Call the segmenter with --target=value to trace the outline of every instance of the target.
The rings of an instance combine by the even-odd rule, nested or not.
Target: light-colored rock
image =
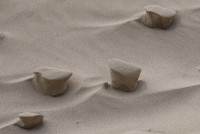
[[[57,96],[61,95],[65,93],[67,89],[67,83],[68,79],[72,76],[72,73],[68,71],[54,68],[48,67],[43,67],[45,68],[40,68],[35,71],[34,74],[35,74],[33,80],[33,84],[35,87],[37,89],[42,93],[46,95],[53,96]]]
[[[108,61],[108,65],[110,69],[111,76],[112,82],[111,86],[116,89],[118,89],[124,91],[133,91],[135,90],[137,86],[137,82],[140,74],[141,73],[141,69],[132,65],[133,64],[128,63],[118,59],[112,59]]]
[[[42,124],[43,120],[43,115],[37,113],[25,112],[24,113],[20,113],[18,116],[19,118],[17,122],[16,123],[17,126],[27,129],[30,129],[36,127],[41,124]]]
[[[143,16],[142,16],[140,20],[142,24],[143,24],[148,27],[153,28],[159,28],[166,29],[171,25],[173,21],[173,17],[176,15],[176,11],[175,11],[171,9],[165,8],[155,5],[150,5],[145,7],[146,13],[145,12]]]

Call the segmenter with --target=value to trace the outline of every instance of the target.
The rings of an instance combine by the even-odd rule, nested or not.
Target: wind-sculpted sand
[[[199,36],[200,30],[199,26],[200,0],[177,0],[153,1],[145,0],[135,1],[113,0],[102,1],[96,0],[87,0],[83,1],[79,0],[72,1],[68,0],[41,0],[37,1],[33,0],[25,1],[27,0],[0,0],[0,103],[0,134],[25,134],[29,133],[40,134],[140,134],[196,134],[200,133],[200,117],[199,113],[200,109],[200,73],[197,67],[200,67],[200,41]],[[112,78],[123,78],[113,75],[109,70],[114,68],[108,66],[108,60],[114,58],[132,65],[131,68],[125,64],[115,70],[125,77],[135,73],[131,78],[135,79],[129,83],[118,81],[116,82],[123,85],[128,84],[132,92],[124,92],[127,90],[116,90],[113,85]],[[15,124],[19,119],[18,114],[23,113],[28,111],[34,113],[40,113],[44,119],[40,118],[37,123],[29,124],[33,129],[23,129],[28,126],[19,123],[20,127]],[[156,8],[144,9],[149,5],[155,5],[164,8],[171,9],[176,12],[172,20],[163,18],[162,10]],[[149,23],[151,28],[147,25],[143,25],[140,20],[148,12],[154,12],[153,17],[154,23]],[[54,93],[45,92],[55,88]],[[45,67],[42,71],[40,67]],[[120,69],[125,67],[125,71]]]

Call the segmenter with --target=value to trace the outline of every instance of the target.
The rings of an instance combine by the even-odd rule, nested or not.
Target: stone
[[[29,129],[34,128],[40,125],[41,123],[42,125],[43,119],[43,115],[37,113],[25,112],[24,113],[20,113],[18,116],[19,118],[17,122],[16,121],[16,125],[22,128]]]
[[[0,41],[4,39],[6,35],[4,33],[0,33]]]
[[[37,90],[38,90],[42,93],[46,95],[53,96],[58,96],[64,94],[66,92],[68,85],[68,80],[72,75],[72,73],[68,71],[55,68],[49,67],[42,67],[44,68],[39,68],[34,72],[33,83],[33,84]]]
[[[172,24],[174,16],[176,15],[176,11],[172,10],[173,9],[165,8],[160,6],[154,5],[150,5],[145,7],[144,7],[146,11],[142,16],[140,20],[141,23],[146,26],[152,28],[157,28],[166,29]]]
[[[111,85],[113,88],[128,92],[133,91],[135,90],[137,86],[137,82],[141,72],[141,68],[134,66],[131,64],[121,60],[117,59],[112,59],[108,61],[108,65],[110,69],[111,77],[112,81]]]

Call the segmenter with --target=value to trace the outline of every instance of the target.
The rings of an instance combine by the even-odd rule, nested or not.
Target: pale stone
[[[111,77],[112,81],[111,86],[116,89],[118,89],[124,91],[133,91],[135,90],[137,86],[137,82],[141,72],[141,68],[133,66],[132,64],[128,63],[118,59],[112,59],[108,61],[108,65],[110,69]]]
[[[67,88],[68,79],[72,76],[72,73],[68,71],[54,68],[48,67],[43,67],[45,68],[40,68],[35,71],[34,74],[35,74],[33,79],[33,83],[36,89],[37,89],[42,93],[46,95],[53,96],[58,96],[64,94],[66,92]]]
[[[16,123],[17,126],[27,129],[30,129],[36,127],[41,124],[42,124],[43,120],[43,115],[37,113],[25,112],[24,113],[20,113],[18,116],[19,118],[17,122]]]
[[[145,7],[146,13],[142,16],[140,20],[142,24],[143,24],[148,27],[153,28],[159,28],[166,29],[171,25],[173,21],[173,17],[176,15],[176,11],[175,11],[171,9],[162,7],[155,5],[150,5]]]

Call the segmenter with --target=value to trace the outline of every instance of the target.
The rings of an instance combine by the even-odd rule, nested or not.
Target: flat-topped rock
[[[121,60],[117,59],[112,59],[108,61],[108,65],[110,69],[111,76],[112,82],[111,84],[114,88],[125,91],[134,91],[136,88],[138,79],[141,72],[141,68],[135,66],[131,64]]]
[[[172,10],[173,9],[166,8],[156,5],[149,5],[145,7],[144,7],[146,11],[146,13],[142,16],[140,20],[142,24],[143,24],[148,27],[155,28],[160,28],[165,29],[169,27],[172,23],[173,22],[173,18],[176,14],[176,11]]]
[[[156,5],[149,5],[143,8],[147,9],[146,10],[146,12],[152,12],[157,14],[163,17],[173,17],[176,13],[177,12],[171,9],[167,8],[166,8]]]
[[[41,124],[42,124],[43,120],[43,115],[37,113],[25,112],[23,113],[21,113],[18,115],[19,119],[16,123],[17,126],[27,129],[30,129],[36,127]]]
[[[56,80],[60,79],[58,80],[65,79],[69,79],[71,77],[72,73],[68,71],[64,70],[51,67],[40,67],[42,68],[37,68],[34,73],[35,74],[39,73],[43,75],[42,76],[49,80]]]
[[[35,74],[33,80],[33,84],[37,90],[38,90],[42,93],[46,95],[53,96],[58,96],[62,94],[64,94],[67,89],[67,83],[68,79],[72,76],[72,72],[67,71],[65,70],[49,67],[43,67],[35,70],[34,73]]]

